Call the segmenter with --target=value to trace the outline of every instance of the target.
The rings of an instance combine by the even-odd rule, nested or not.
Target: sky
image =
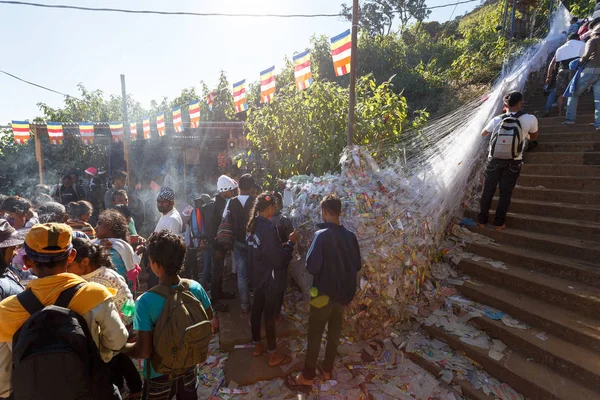
[[[351,23],[338,17],[304,19],[205,17],[128,14],[40,8],[0,4],[0,50],[0,69],[25,79],[67,94],[77,96],[77,84],[81,83],[89,90],[101,89],[106,97],[121,93],[120,74],[125,74],[127,92],[148,109],[152,99],[159,101],[165,96],[172,100],[186,87],[198,87],[201,79],[211,87],[216,84],[220,70],[225,71],[230,82],[258,80],[260,71],[274,65],[276,72],[282,68],[284,58],[308,47],[311,36],[324,34],[331,37],[350,28]],[[200,12],[306,14],[339,12],[341,0],[53,0],[36,0],[40,3],[168,11],[185,11]],[[42,102],[54,107],[62,106],[64,97],[0,74],[0,125],[6,125],[12,120],[26,120],[42,115],[37,103]],[[469,11],[480,3],[474,2],[450,7],[434,9],[429,19],[443,22]],[[427,0],[428,7],[455,2],[451,0]]]

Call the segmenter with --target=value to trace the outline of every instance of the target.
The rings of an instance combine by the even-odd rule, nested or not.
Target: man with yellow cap
[[[79,276],[67,272],[67,265],[74,260],[76,253],[71,243],[72,229],[66,224],[49,223],[35,225],[26,236],[24,246],[26,254],[24,258],[25,265],[32,270],[38,279],[31,281],[24,292],[17,296],[10,296],[0,302],[0,343],[11,343],[15,334],[32,315],[25,309],[23,302],[31,309],[31,300],[40,306],[48,306],[57,303],[62,293],[73,287],[78,287],[67,304],[67,308],[80,315],[87,324],[92,339],[96,344],[103,359],[110,359],[114,353],[123,348],[128,338],[128,333],[113,302],[114,293],[102,285],[86,281]],[[0,371],[11,371],[10,365],[0,365]],[[60,390],[58,381],[56,389],[51,389],[46,398],[53,398],[51,390]],[[30,376],[31,383],[37,382],[34,376]]]

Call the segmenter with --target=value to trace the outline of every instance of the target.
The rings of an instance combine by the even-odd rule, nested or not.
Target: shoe
[[[253,356],[256,357],[260,356],[264,354],[266,350],[263,344],[259,342],[255,344],[253,352]]]
[[[550,113],[550,111],[544,111],[542,115],[542,117],[548,117]]]
[[[213,310],[220,312],[227,312],[228,310],[228,305],[221,303],[220,303],[217,301],[214,302],[213,301],[211,307],[212,305]]]
[[[219,299],[233,299],[236,297],[235,293],[222,291],[216,298]]]
[[[575,123],[575,121],[565,120],[566,121],[562,122],[562,125],[574,125]]]

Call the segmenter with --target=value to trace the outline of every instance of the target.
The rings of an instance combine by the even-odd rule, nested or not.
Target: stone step
[[[450,335],[435,327],[425,327],[426,331],[432,336],[447,343],[454,350],[463,351],[472,359],[478,363],[495,378],[507,383],[530,400],[598,400],[598,393],[569,378],[562,376],[549,368],[534,361],[530,361],[518,352],[508,351],[503,359],[497,361],[488,356],[488,351],[462,342],[455,336]]]
[[[542,133],[543,131],[543,127],[555,125],[560,125],[566,120],[564,115],[561,117],[556,116],[548,117],[542,117],[538,118],[538,125]],[[589,124],[594,122],[595,118],[593,113],[589,113],[578,113],[576,120],[577,124]]]
[[[537,363],[548,366],[562,375],[577,381],[591,389],[600,392],[600,358],[599,354],[588,349],[559,338],[547,332],[536,329],[528,329],[524,330],[507,326],[503,322],[492,320],[486,317],[479,317],[472,320],[473,325],[489,334],[491,337],[499,339],[507,345],[511,350],[515,350],[526,357],[533,359]]]
[[[507,224],[512,228],[526,231],[550,234],[558,234],[569,237],[600,242],[600,223],[585,221],[573,221],[566,219],[544,216],[515,213],[512,207],[507,215]],[[479,210],[467,209],[464,215],[473,219],[477,221]],[[492,208],[490,211],[490,220],[494,220],[495,212]]]
[[[489,244],[473,243],[468,246],[468,251],[478,255],[496,260],[501,261],[507,264],[514,265],[530,270],[535,270],[556,277],[600,288],[600,263],[595,264],[575,261],[570,258],[550,255],[525,249],[515,246],[500,245],[496,243]]]
[[[564,203],[555,203],[544,201],[535,201],[512,198],[510,206],[510,212],[517,214],[524,214],[546,216],[552,216],[558,218],[567,219],[573,221],[583,221],[600,223],[600,204],[598,207],[583,205]],[[494,197],[492,205],[492,210],[496,209],[498,202],[498,197]]]
[[[553,255],[560,256],[568,255],[575,260],[582,260],[587,262],[596,263],[600,260],[600,248],[597,241],[585,240],[571,238],[539,233],[520,230],[509,227],[502,231],[498,231],[490,227],[481,228],[476,226],[468,228],[475,232],[486,236],[494,240],[499,243],[528,249]]]
[[[548,189],[571,190],[577,191],[600,192],[600,177],[587,177],[565,176],[532,175],[525,174],[521,174],[518,180],[518,185],[523,186],[535,187],[542,186]]]
[[[600,166],[584,165],[571,165],[549,164],[533,164],[523,163],[521,172],[522,174],[537,175],[562,176],[595,177],[600,178]]]
[[[488,282],[494,285],[504,287],[512,291],[526,294],[537,297],[562,308],[569,309],[592,318],[600,319],[600,288],[551,276],[541,273],[512,265],[506,264],[505,269],[495,268],[488,263],[475,261],[471,259],[462,259],[457,267],[465,273],[482,281]]]
[[[579,133],[584,132],[597,133],[592,123],[581,123],[577,122],[576,124],[566,125],[561,124],[553,125],[549,125],[541,127],[539,131],[540,136],[549,133]]]
[[[570,152],[593,151],[600,151],[600,141],[594,141],[558,142],[551,142],[543,141],[532,151],[537,153],[542,152]],[[600,139],[600,134],[598,134],[598,139]]]
[[[474,301],[485,304],[505,312],[514,318],[528,325],[536,327],[568,341],[590,349],[596,352],[600,352],[600,329],[597,318],[592,319],[571,311],[560,308],[537,298],[521,293],[516,293],[504,288],[488,283],[474,280],[466,282],[461,286],[455,288],[463,295]]]
[[[534,151],[530,152],[526,152],[524,156],[524,162],[532,164],[557,164],[580,165],[600,165],[600,152],[539,152]]]
[[[233,381],[242,386],[250,385],[260,381],[270,380],[278,378],[286,379],[292,372],[301,370],[304,365],[304,357],[295,358],[291,363],[286,365],[284,370],[281,366],[274,367],[270,367],[268,363],[268,354],[257,357],[253,357],[253,348],[245,348],[243,349],[237,349],[230,353],[225,368],[225,375],[227,382]],[[278,344],[278,352],[287,353],[287,348]]]
[[[576,204],[594,206],[600,205],[600,194],[593,192],[587,192],[563,190],[549,189],[520,186],[517,185],[513,192],[513,199],[518,199],[538,201],[547,201],[549,200],[564,203]]]
[[[599,134],[594,130],[583,130],[582,128],[582,132],[568,132],[554,133],[544,132],[539,134],[538,141],[539,143],[544,145],[548,142],[581,142],[594,141],[599,140]]]

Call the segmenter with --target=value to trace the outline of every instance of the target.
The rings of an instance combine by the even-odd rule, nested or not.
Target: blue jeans
[[[248,264],[247,260],[248,256],[247,244],[236,240],[234,246],[234,250],[233,257],[234,255],[237,271],[237,281],[239,294],[243,311],[248,311],[250,308],[249,287]]]
[[[556,101],[557,99],[556,92],[556,88],[552,88],[547,97],[547,103],[546,101],[545,111],[547,112],[551,111],[553,105]]]
[[[566,116],[566,120],[575,122],[576,118],[578,100],[581,95],[585,92],[588,87],[592,86],[593,90],[595,110],[595,118],[594,127],[600,127],[600,74],[586,73],[584,69],[577,82],[575,92],[573,96],[568,98]]]
[[[210,289],[212,265],[214,256],[214,250],[212,247],[208,247],[203,250],[204,263],[201,278],[201,284],[206,291]]]

